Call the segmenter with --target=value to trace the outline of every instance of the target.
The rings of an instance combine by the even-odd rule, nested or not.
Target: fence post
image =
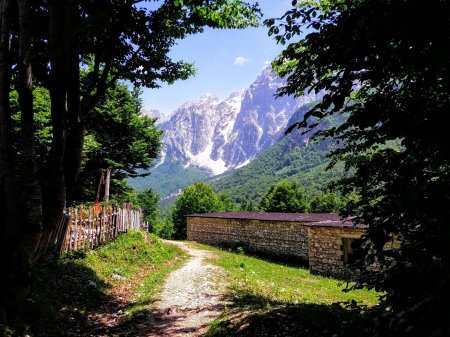
[[[88,224],[88,236],[89,242],[88,240],[89,249],[92,249],[93,247],[93,237],[92,220],[92,214],[93,210],[91,206],[89,207]]]
[[[83,249],[85,248],[85,241],[84,243],[85,234],[86,220],[85,211],[84,207],[80,207],[79,219],[80,223],[80,248]]]
[[[78,235],[78,211],[79,210],[75,209],[75,224],[74,233],[73,246],[73,250],[76,251],[77,251]]]
[[[72,217],[71,207],[70,209],[69,207],[69,212],[65,217],[64,229],[63,230],[61,234],[60,240],[61,242],[60,251],[60,255],[65,251],[67,250],[67,232],[70,232],[70,225]]]
[[[112,216],[113,231],[112,234],[114,238],[117,236],[117,206],[114,204],[112,208],[113,213]]]
[[[97,247],[98,243],[97,238],[98,238],[97,234],[98,230],[98,219],[99,221],[98,214],[96,213],[94,213],[94,224],[93,239],[94,245],[93,243],[93,248]]]

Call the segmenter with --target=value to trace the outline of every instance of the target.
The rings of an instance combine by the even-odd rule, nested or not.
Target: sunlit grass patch
[[[196,247],[211,250],[217,253],[208,261],[221,267],[226,271],[229,285],[229,292],[227,296],[231,298],[234,303],[221,317],[211,324],[209,336],[243,335],[265,335],[269,336],[280,333],[287,336],[304,334],[310,336],[321,336],[338,332],[343,324],[355,324],[355,333],[366,333],[365,320],[338,303],[353,300],[370,307],[377,303],[379,294],[374,291],[360,290],[348,292],[343,292],[346,286],[342,281],[326,277],[311,275],[308,269],[280,263],[276,263],[249,256],[224,251],[195,243]]]

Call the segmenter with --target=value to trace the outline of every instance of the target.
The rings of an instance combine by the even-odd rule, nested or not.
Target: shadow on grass
[[[372,336],[373,323],[362,314],[347,309],[342,305],[337,303],[329,305],[306,303],[284,303],[271,301],[263,296],[255,295],[242,289],[233,299],[233,305],[227,308],[220,318],[211,324],[208,336],[220,337],[225,336],[305,336],[311,337],[322,336]]]
[[[111,300],[110,296],[106,295],[106,291],[111,286],[101,280],[93,270],[82,265],[75,259],[62,259],[55,262],[39,264],[33,268],[33,281],[29,295],[26,300],[15,307],[8,317],[8,326],[3,326],[4,336],[24,336],[28,334],[36,337],[45,336],[81,336],[83,330],[88,324],[90,313],[100,310],[101,306]]]
[[[150,304],[157,288],[171,270],[183,262],[180,250],[162,245],[156,237],[139,231],[129,231],[104,245],[87,256],[85,251],[65,253],[63,257],[53,262],[45,261],[34,267],[32,272],[33,282],[27,300],[17,305],[7,318],[7,325],[0,325],[0,336],[23,336],[30,335],[34,337],[56,336],[110,336],[113,328],[124,321],[132,325],[140,316],[139,310],[144,310]],[[125,280],[120,272],[129,277]]]

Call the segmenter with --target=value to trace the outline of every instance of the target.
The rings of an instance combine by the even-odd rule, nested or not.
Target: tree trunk
[[[22,146],[22,171],[20,177],[20,198],[17,192],[17,182],[13,182],[14,177],[13,166],[11,126],[8,98],[11,72],[7,59],[9,45],[8,20],[11,16],[6,8],[6,18],[2,18],[2,27],[0,73],[5,77],[0,78],[1,88],[1,110],[2,133],[1,137],[2,149],[2,188],[4,195],[7,213],[5,226],[2,232],[2,270],[6,273],[2,275],[1,300],[1,306],[3,311],[9,306],[24,299],[29,289],[31,282],[30,272],[32,260],[40,240],[42,229],[42,201],[35,159],[34,142],[33,117],[32,74],[31,65],[31,29],[30,12],[31,6],[28,0],[18,0],[17,4],[19,24],[18,41],[18,65],[19,75],[17,81],[21,111]],[[14,213],[14,220],[10,217]],[[10,5],[7,1],[5,7]]]
[[[109,201],[109,197],[110,181],[111,171],[111,167],[110,167],[106,169],[105,190],[104,201],[108,202]]]
[[[1,2],[0,53],[0,176],[0,209],[2,216],[0,230],[0,268],[3,272],[0,281],[0,322],[6,321],[6,310],[14,301],[11,286],[14,282],[14,272],[11,266],[20,230],[20,220],[19,195],[18,184],[15,180],[14,163],[12,147],[11,116],[9,98],[9,94],[11,82],[10,29],[10,20],[13,12],[11,1],[7,0]]]
[[[71,201],[71,193],[75,187],[81,167],[83,156],[83,151],[85,131],[84,119],[81,109],[80,97],[79,38],[78,33],[73,29],[79,25],[78,1],[69,0],[66,8],[67,22],[68,28],[66,40],[66,59],[67,85],[67,97],[68,119],[69,123],[63,167],[66,186],[67,199]]]
[[[67,85],[66,81],[65,64],[65,48],[67,32],[65,11],[66,1],[57,0],[48,2],[49,14],[49,37],[50,67],[51,67],[49,88],[51,100],[51,112],[53,132],[53,137],[50,151],[45,168],[41,176],[43,192],[44,228],[41,241],[35,260],[37,260],[45,249],[53,231],[56,227],[59,219],[62,215],[66,200],[66,189],[63,171],[63,160],[65,148],[67,131],[66,120],[66,89]]]

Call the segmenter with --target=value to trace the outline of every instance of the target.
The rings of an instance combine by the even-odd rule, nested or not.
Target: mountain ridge
[[[275,75],[268,66],[249,87],[239,92],[234,92],[222,101],[212,93],[203,94],[197,101],[187,101],[168,116],[163,116],[158,110],[143,109],[142,113],[158,118],[156,125],[165,132],[162,138],[163,145],[160,162],[167,160],[180,161],[187,167],[191,165],[209,171],[212,176],[223,173],[230,169],[243,166],[249,163],[260,153],[272,145],[279,139],[287,125],[289,119],[298,108],[322,97],[322,93],[317,94],[312,92],[298,98],[290,96],[275,98],[276,90],[284,85],[285,81]]]
[[[323,93],[305,92],[303,96],[296,98],[292,96],[285,96],[275,99],[275,95],[280,87],[285,85],[285,81],[274,74],[269,67],[264,70],[248,88],[233,93],[223,100],[210,93],[203,95],[195,101],[187,101],[168,116],[162,115],[158,110],[143,109],[141,113],[157,119],[156,125],[165,132],[162,137],[163,146],[159,160],[156,166],[152,171],[154,176],[161,177],[158,170],[180,174],[180,170],[174,168],[179,164],[183,165],[184,170],[189,170],[189,176],[210,176],[225,175],[252,162],[258,155],[281,139],[288,125],[289,121],[296,111],[310,103],[321,98]],[[158,181],[154,181],[151,174],[147,185],[162,184]],[[166,195],[177,191],[167,191]],[[165,179],[172,179],[169,174]],[[137,184],[132,183],[135,187],[140,188]],[[177,183],[177,189],[182,188]],[[178,180],[180,177],[171,177]]]

